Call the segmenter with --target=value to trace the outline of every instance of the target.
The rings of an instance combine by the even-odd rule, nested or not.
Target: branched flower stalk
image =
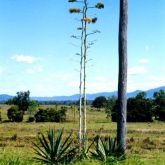
[[[80,13],[82,16],[80,22],[81,20],[81,27],[79,27],[76,29],[81,31],[80,42],[80,65],[80,73],[79,82],[80,80],[79,87],[79,130],[78,137],[80,150],[81,152],[81,147],[83,143],[83,148],[85,148],[86,144],[87,129],[86,118],[86,109],[87,105],[86,92],[86,65],[88,61],[87,58],[87,49],[94,43],[88,45],[88,39],[87,41],[88,36],[89,36],[98,32],[97,30],[93,32],[89,33],[87,33],[87,24],[94,23],[97,21],[97,18],[91,18],[87,16],[88,14],[88,9],[95,8],[100,9],[104,8],[104,4],[99,2],[100,3],[96,3],[96,5],[92,7],[88,5],[88,0],[79,0],[81,1],[75,0],[68,0],[68,2],[72,3],[74,2],[81,3],[81,8],[83,9],[77,8],[70,8],[69,11],[71,13]],[[83,111],[83,116],[82,114]]]

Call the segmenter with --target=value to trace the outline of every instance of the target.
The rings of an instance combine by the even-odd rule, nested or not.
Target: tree
[[[155,92],[154,95],[154,101],[153,99],[154,103],[155,115],[158,120],[165,121],[165,91],[163,90],[158,91],[160,92]]]
[[[127,121],[130,122],[152,122],[153,120],[153,116],[154,112],[153,114],[152,104],[152,100],[147,98],[146,97],[146,93],[144,92],[140,92],[136,97],[130,98],[128,99],[127,104]]]
[[[21,92],[23,91],[20,92],[17,92],[17,96],[14,97],[14,98],[7,101],[7,104],[13,104],[18,106],[19,110],[24,112],[25,110],[26,112],[29,106],[30,96],[29,98],[30,94],[30,91]]]
[[[102,96],[98,96],[100,97],[96,97],[93,102],[92,105],[93,107],[98,108],[104,108],[106,106],[107,102],[107,101],[106,97]]]
[[[153,108],[153,103],[152,99],[146,98],[146,93],[144,92],[139,92],[136,97],[134,97],[128,98],[127,103],[127,122],[152,122],[153,120],[154,113]],[[117,121],[118,105],[118,99],[113,107],[111,115],[112,117],[112,121],[116,122]]]
[[[119,48],[118,46],[119,54],[119,65],[118,84],[118,110],[117,135],[117,142],[120,147],[119,150],[119,152],[124,153],[126,148],[126,117],[127,109],[126,111],[127,100],[126,96],[127,88],[127,32],[128,16],[127,12],[128,8],[128,0],[120,0],[120,9],[119,28],[119,36],[118,40]]]

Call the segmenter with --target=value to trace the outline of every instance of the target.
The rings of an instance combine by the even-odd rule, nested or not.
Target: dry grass
[[[24,122],[20,123],[2,122],[0,125],[0,161],[4,160],[3,161],[11,156],[20,157],[21,161],[25,160],[30,160],[32,165],[34,163],[32,160],[33,155],[32,144],[36,139],[37,135],[41,132],[46,132],[49,128],[53,128],[57,129],[65,127],[65,133],[67,134],[73,129],[75,140],[77,136],[78,122],[78,110],[69,109],[67,115],[67,122],[61,123],[30,123],[26,122],[27,116],[26,114]],[[165,124],[162,122],[156,122],[152,123],[127,123],[127,151],[128,155],[137,155],[144,162],[153,162],[158,159],[165,164]],[[114,137],[116,134],[116,123],[111,122],[109,118],[107,120],[105,112],[101,111],[92,111],[88,108],[87,114],[87,118],[88,136],[89,140],[93,138],[95,135],[100,133],[103,136],[110,136]],[[1,105],[2,109],[1,108],[2,120],[7,120],[6,111],[9,107],[5,105]],[[135,161],[131,157],[130,161]],[[93,162],[98,165],[98,163]]]

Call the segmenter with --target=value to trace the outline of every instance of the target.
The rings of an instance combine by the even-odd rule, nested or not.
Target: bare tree
[[[117,132],[117,140],[119,147],[120,145],[119,151],[122,153],[124,153],[126,148],[126,123],[127,105],[127,98],[126,94],[127,90],[127,32],[128,16],[127,11],[128,13],[128,0],[120,0],[120,11],[119,30],[119,48],[118,46],[119,52],[119,65],[118,84],[118,113]]]

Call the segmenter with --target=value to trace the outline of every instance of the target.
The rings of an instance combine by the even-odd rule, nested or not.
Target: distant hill
[[[77,100],[79,99],[79,95],[77,94],[69,96],[62,96],[46,97],[31,97],[31,99],[41,101],[69,101],[67,100],[72,101]],[[87,99],[90,100],[94,100],[96,97],[101,96],[109,97],[113,96],[117,96],[117,91],[112,91],[114,92],[104,92],[92,94],[87,94]],[[152,89],[145,91],[147,95],[148,98],[152,98],[154,93],[155,92],[161,90],[165,90],[165,86],[161,86],[163,87],[160,87]],[[5,95],[7,94],[3,94],[1,95],[0,96],[0,102],[7,101],[7,100],[12,98],[15,96]],[[127,97],[129,98],[130,97],[135,97],[138,93],[142,91],[143,90],[135,90],[137,91],[127,93]]]
[[[1,94],[0,97],[0,101],[6,101],[13,98],[15,96],[11,96],[6,94]]]

